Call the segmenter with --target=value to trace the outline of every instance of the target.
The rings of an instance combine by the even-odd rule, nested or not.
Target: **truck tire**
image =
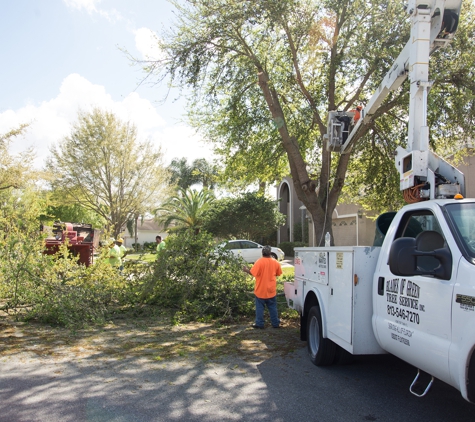
[[[467,398],[470,402],[475,404],[475,353],[473,353],[468,366],[467,379],[466,381],[467,385]]]
[[[354,359],[354,356],[350,353],[337,344],[336,346],[336,351],[334,363],[338,365],[347,365],[352,363]]]
[[[314,306],[309,310],[307,322],[307,348],[310,359],[315,366],[322,366],[331,365],[334,361],[335,357],[336,347],[335,343],[328,339],[323,337],[322,332],[322,320],[319,306]]]

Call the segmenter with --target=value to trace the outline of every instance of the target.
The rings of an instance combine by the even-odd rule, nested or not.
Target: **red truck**
[[[88,266],[93,263],[94,237],[94,230],[91,224],[60,222],[55,222],[52,229],[52,236],[45,239],[45,249],[44,254],[53,255],[58,252],[61,245],[67,242],[68,248],[72,255],[77,257],[78,263]]]

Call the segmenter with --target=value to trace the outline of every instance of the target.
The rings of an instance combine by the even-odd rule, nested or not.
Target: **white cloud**
[[[176,157],[186,157],[191,161],[196,158],[210,158],[210,149],[202,143],[192,129],[184,125],[168,125],[151,102],[141,97],[135,92],[131,93],[121,101],[114,101],[103,86],[93,84],[83,77],[77,74],[71,74],[62,81],[59,94],[54,98],[38,105],[28,104],[18,110],[8,110],[0,114],[0,133],[5,133],[23,123],[31,123],[24,138],[16,140],[12,145],[13,153],[32,147],[35,149],[37,159],[35,164],[38,168],[42,167],[47,156],[51,145],[60,141],[69,134],[72,125],[77,119],[78,110],[90,111],[94,106],[114,113],[122,120],[135,124],[138,130],[139,140],[150,139],[163,149],[165,162],[169,162]]]
[[[94,13],[96,13],[105,18],[111,22],[119,21],[123,19],[122,15],[115,9],[111,9],[107,11],[103,9],[99,9],[95,6],[101,2],[101,0],[63,0],[67,7],[78,10],[84,10],[91,15]]]
[[[163,53],[160,49],[158,43],[158,37],[155,32],[148,28],[142,27],[135,31],[135,43],[138,50],[142,55],[145,60],[158,60],[163,58]]]
[[[203,142],[202,138],[190,127],[183,124],[178,124],[171,126],[167,126],[154,134],[153,139],[161,144],[167,161],[168,162],[175,158],[181,158],[186,157],[189,163],[198,158],[205,158],[211,161],[213,157],[210,146]]]
[[[71,8],[79,10],[84,9],[90,14],[97,12],[96,4],[100,4],[100,0],[63,0],[66,5],[67,6]]]

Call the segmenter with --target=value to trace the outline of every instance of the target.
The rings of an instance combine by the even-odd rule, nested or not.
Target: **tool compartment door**
[[[284,282],[284,291],[288,307],[296,310],[301,314],[303,310],[303,281],[297,278],[292,282]]]
[[[353,302],[353,251],[347,249],[335,247],[329,253],[329,267],[328,265],[329,279],[328,318],[328,323],[327,327],[330,339],[335,336],[350,344],[352,343],[352,324]]]

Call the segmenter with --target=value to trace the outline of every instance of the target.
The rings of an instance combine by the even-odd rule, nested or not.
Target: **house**
[[[343,204],[337,206],[333,214],[332,221],[332,227],[335,245],[341,246],[352,245],[368,246],[373,245],[376,225],[374,219],[368,218],[358,206],[353,204]],[[309,246],[316,246],[319,242],[314,239],[314,232],[312,219],[306,208],[298,198],[293,185],[291,177],[285,177],[277,188],[277,199],[279,202],[279,211],[287,217],[286,223],[278,230],[277,239],[278,244],[285,242],[294,242],[296,237],[294,231],[296,226],[302,227],[303,224],[309,224]]]
[[[160,235],[164,240],[167,236],[167,233],[164,228],[160,225],[152,218],[148,219],[145,219],[142,221],[139,219],[137,223],[137,242],[141,245],[147,242],[155,243],[155,236]],[[126,227],[123,231],[124,235],[122,237],[124,241],[124,246],[128,248],[132,248],[135,241],[135,236],[131,236]]]

